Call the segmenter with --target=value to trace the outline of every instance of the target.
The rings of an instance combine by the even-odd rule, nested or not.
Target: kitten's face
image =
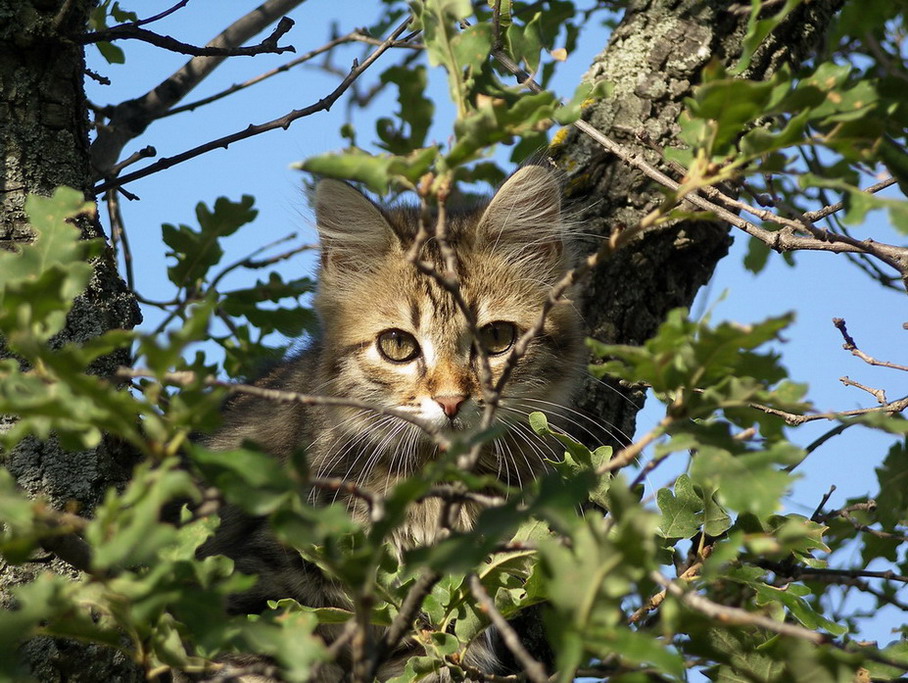
[[[324,250],[320,290],[316,303],[324,323],[324,358],[330,393],[404,411],[443,430],[467,430],[478,426],[484,405],[478,342],[486,352],[494,384],[501,374],[519,337],[537,322],[549,291],[567,269],[559,218],[559,188],[547,172],[531,166],[519,172],[504,185],[488,207],[451,216],[446,226],[457,257],[459,289],[477,324],[478,340],[452,295],[429,276],[420,273],[405,257],[418,227],[416,210],[394,210],[383,213],[351,187],[326,180],[319,187],[318,215]],[[542,405],[539,401],[565,402],[575,382],[582,348],[578,319],[571,304],[562,301],[549,312],[543,332],[534,338],[503,389],[499,418],[512,422]],[[394,447],[419,435],[408,429],[393,430],[387,418],[339,408],[334,417],[346,432],[374,431],[373,440]],[[437,248],[430,243],[421,256],[444,272]]]

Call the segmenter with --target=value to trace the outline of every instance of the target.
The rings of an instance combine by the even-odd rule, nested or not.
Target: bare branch
[[[654,595],[643,605],[634,612],[628,619],[628,623],[632,624],[637,622],[648,613],[658,609],[664,600],[667,594],[667,589],[664,588]],[[707,544],[699,555],[700,559],[694,562],[681,574],[677,578],[678,581],[689,582],[698,576],[704,560],[712,553],[712,546]]]
[[[309,477],[306,481],[314,487],[327,491],[343,493],[364,501],[370,510],[370,522],[375,523],[384,518],[384,499],[379,497],[362,487],[358,483],[335,477]]]
[[[135,152],[126,159],[120,162],[112,168],[112,173],[117,176],[123,169],[145,158],[151,158],[157,155],[157,151],[152,145],[148,145]]]
[[[868,355],[859,349],[854,340],[848,333],[845,320],[841,318],[833,318],[833,324],[840,332],[844,340],[843,348],[849,351],[855,356],[863,360],[870,365],[890,368],[908,372],[908,366],[901,365],[885,361],[880,361]]]
[[[250,254],[232,263],[225,267],[213,277],[208,289],[215,292],[219,284],[226,275],[240,268],[253,269],[263,268],[288,259],[300,253],[319,249],[317,244],[304,244],[293,248],[269,258],[256,260],[256,256],[278,245],[294,239],[298,236],[295,232],[270,243],[257,248]]]
[[[885,405],[887,401],[885,390],[881,389],[876,389],[869,387],[851,379],[847,376],[843,376],[838,380],[843,384],[847,386],[852,386],[860,389],[874,396],[880,405]]]
[[[852,569],[818,568],[817,569],[763,560],[756,563],[760,567],[770,570],[780,577],[786,577],[794,580],[815,581],[830,584],[850,586],[874,596],[881,602],[889,604],[903,611],[908,611],[908,606],[893,596],[875,588],[863,579],[879,579],[904,583],[908,583],[908,576],[899,575],[891,571],[875,571]]]
[[[899,541],[897,542],[908,543],[908,536],[900,534],[875,529],[861,522],[849,513],[860,510],[863,511],[872,511],[876,509],[876,501],[870,500],[865,503],[853,505],[848,507],[826,513],[820,517],[817,521],[825,523],[831,519],[838,517],[847,521],[858,531],[870,534],[878,538]]]
[[[182,99],[224,61],[227,57],[194,57],[169,77],[143,96],[104,109],[104,113],[110,120],[108,125],[101,127],[91,148],[92,164],[97,171],[98,177],[109,177],[125,144],[144,131],[148,125]],[[233,23],[205,46],[225,49],[238,47],[305,0],[267,0],[258,7]]]
[[[170,51],[200,57],[218,57],[251,56],[268,53],[277,54],[296,51],[293,46],[279,47],[276,42],[294,26],[294,21],[284,16],[270,35],[258,45],[245,47],[194,46],[177,40],[170,36],[158,34],[139,27],[137,24],[124,24],[100,31],[84,34],[76,40],[82,44],[88,44],[125,39],[133,39],[148,43]]]
[[[189,0],[180,0],[175,5],[157,14],[143,20],[139,20],[135,22],[130,22],[135,26],[140,26],[155,22],[167,17],[188,4]]]
[[[673,418],[666,414],[656,426],[635,442],[622,449],[606,462],[597,469],[597,474],[600,475],[618,470],[632,463],[637,456],[650,444],[663,434],[666,428],[673,422]]]
[[[759,562],[760,566],[783,576],[796,579],[819,576],[883,579],[908,584],[908,576],[900,575],[892,571],[876,571],[857,569],[813,568],[796,565],[792,566],[767,560]]]
[[[106,181],[95,187],[95,193],[99,194],[109,189],[120,186],[168,168],[218,148],[226,148],[232,143],[249,138],[262,133],[280,128],[285,129],[297,120],[317,112],[328,110],[361,74],[367,70],[392,44],[405,29],[410,22],[409,18],[398,26],[385,42],[360,63],[355,66],[336,89],[316,103],[302,109],[292,111],[284,116],[262,124],[250,125],[244,130],[219,138],[172,157],[164,158],[140,170],[119,178]]]
[[[752,403],[748,405],[753,408],[769,414],[775,415],[781,418],[788,424],[792,426],[797,426],[804,423],[819,420],[837,420],[850,417],[855,417],[872,413],[887,413],[892,415],[903,412],[908,408],[908,396],[902,398],[877,407],[836,412],[830,412],[810,414],[796,414],[760,404]]]
[[[836,202],[815,211],[808,212],[803,215],[805,219],[812,222],[820,220],[829,216],[843,209],[845,204],[842,202]],[[864,191],[869,194],[873,194],[893,185],[896,181],[895,177],[891,177],[866,188]]]
[[[113,190],[105,194],[111,233],[111,245],[115,255],[122,251],[126,277],[128,287],[132,292],[136,292],[132,254],[122,215],[117,190]]]
[[[318,56],[333,49],[337,46],[355,40],[359,34],[357,30],[336,38],[327,43],[300,56],[276,68],[259,75],[242,83],[236,84],[220,92],[199,100],[177,107],[172,108],[156,117],[161,118],[192,110],[223,98],[264,81],[278,74],[285,72]]]

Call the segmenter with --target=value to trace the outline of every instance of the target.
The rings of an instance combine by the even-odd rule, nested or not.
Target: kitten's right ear
[[[320,238],[323,269],[330,269],[334,267],[360,269],[368,266],[375,255],[389,251],[394,244],[395,234],[386,218],[374,203],[350,185],[341,181],[326,179],[318,183],[315,194],[317,227]]]

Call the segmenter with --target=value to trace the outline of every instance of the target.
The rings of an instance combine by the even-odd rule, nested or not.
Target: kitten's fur
[[[449,294],[434,279],[420,273],[405,257],[417,231],[419,211],[413,208],[380,208],[347,184],[325,179],[316,188],[316,216],[323,251],[316,305],[322,334],[311,348],[265,377],[260,386],[365,401],[378,406],[402,410],[451,433],[475,428],[484,409],[476,354],[467,322]],[[567,235],[561,219],[559,184],[547,170],[531,165],[512,175],[488,204],[471,210],[451,211],[446,222],[448,238],[456,254],[460,289],[480,328],[496,321],[514,324],[517,336],[534,324],[552,287],[568,269]],[[349,407],[276,403],[243,395],[226,408],[223,429],[208,439],[207,446],[226,451],[248,440],[283,460],[303,448],[313,475],[343,478],[380,494],[436,456],[436,446],[417,426],[399,419]],[[580,324],[572,304],[563,301],[551,308],[543,332],[534,338],[503,390],[497,419],[514,425],[511,435],[485,446],[476,471],[493,474],[514,487],[533,478],[545,468],[542,456],[552,457],[550,448],[530,433],[524,416],[547,401],[564,405],[576,384],[581,355]],[[297,552],[278,545],[262,522],[228,509],[220,531],[202,550],[205,555],[222,553],[234,558],[239,571],[261,575],[257,587],[233,598],[230,610],[242,613],[262,610],[266,600],[290,596],[309,606],[348,605],[344,595],[314,567],[302,561]],[[440,502],[431,499],[412,506],[408,520],[391,540],[397,549],[433,543],[439,531]],[[412,334],[419,346],[416,358],[394,363],[382,354],[377,337],[390,329]],[[468,657],[490,673],[506,673],[488,645],[471,647]],[[437,243],[431,239],[420,256],[445,272]],[[493,377],[497,379],[509,355],[508,351],[488,356]],[[382,679],[399,672],[406,659],[403,655],[379,672]],[[475,510],[463,505],[459,525],[472,527]],[[313,491],[313,500],[330,501],[337,494]],[[365,511],[351,502],[353,512],[365,520]]]

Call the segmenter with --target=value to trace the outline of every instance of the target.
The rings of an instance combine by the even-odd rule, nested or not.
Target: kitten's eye
[[[377,345],[380,352],[387,360],[398,363],[403,363],[411,361],[418,357],[420,353],[420,348],[414,336],[407,332],[397,329],[391,329],[380,333],[377,339]]]
[[[495,321],[484,326],[478,332],[479,342],[489,355],[499,355],[510,349],[516,339],[517,333],[514,323],[503,321]]]

